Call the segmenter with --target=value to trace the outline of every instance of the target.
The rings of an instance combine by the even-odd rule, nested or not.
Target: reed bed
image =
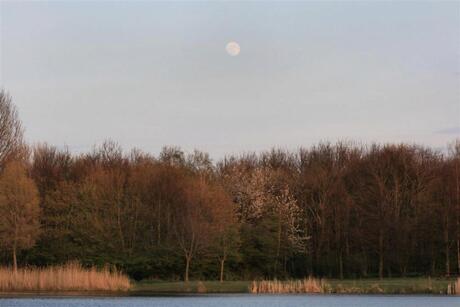
[[[26,268],[18,269],[16,273],[11,267],[4,267],[0,268],[0,292],[17,291],[128,291],[131,285],[128,277],[115,269],[110,270],[107,266],[101,270],[93,267],[88,269],[84,268],[78,263],[71,263],[61,266],[54,266],[43,268]]]
[[[277,280],[269,280],[253,281],[249,288],[250,293],[270,293],[274,294],[291,293],[321,293],[325,292],[326,285],[324,281],[320,279],[318,279],[311,277],[309,277],[302,280],[287,280],[283,281]]]
[[[447,294],[456,295],[460,295],[460,276],[458,279],[451,284],[448,285]]]

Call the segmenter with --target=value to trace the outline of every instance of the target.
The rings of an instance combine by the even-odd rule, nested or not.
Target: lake
[[[451,307],[460,306],[460,297],[448,296],[385,296],[373,295],[371,296],[361,295],[266,295],[229,294],[229,295],[172,296],[173,297],[122,297],[118,298],[110,297],[105,298],[97,297],[79,297],[51,298],[47,297],[31,298],[0,298],[0,307],[51,307],[55,306],[82,307],[142,307],[146,306],[153,307],[233,307],[237,306],[252,307],[293,307],[297,306],[320,307],[382,307],[386,306],[397,307]]]

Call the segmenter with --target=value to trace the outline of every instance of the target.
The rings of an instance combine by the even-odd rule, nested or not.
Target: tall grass
[[[0,268],[0,292],[15,291],[126,291],[131,287],[130,282],[127,276],[115,270],[111,270],[107,267],[100,269],[92,268],[88,269],[84,268],[78,263],[70,263],[62,266],[55,266],[44,268],[25,268],[19,269],[16,273],[11,267],[4,267]]]
[[[458,279],[451,284],[448,285],[447,294],[458,295],[460,295],[460,276]]]
[[[321,293],[325,292],[326,285],[324,281],[320,279],[310,277],[302,280],[289,280],[283,281],[275,280],[271,280],[253,281],[248,290],[252,293],[313,293]]]

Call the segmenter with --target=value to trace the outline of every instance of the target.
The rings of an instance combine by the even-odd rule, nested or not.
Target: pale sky
[[[2,2],[0,30],[1,37],[0,86],[9,92],[18,108],[30,143],[45,142],[61,147],[66,145],[74,152],[86,151],[108,138],[118,141],[126,150],[135,147],[157,154],[163,145],[177,145],[188,151],[197,148],[218,159],[226,153],[268,149],[273,146],[292,149],[324,141],[349,140],[359,142],[409,142],[440,148],[460,136],[460,2],[295,2],[113,2]],[[230,57],[225,48],[229,41],[236,41],[242,49],[239,55]]]

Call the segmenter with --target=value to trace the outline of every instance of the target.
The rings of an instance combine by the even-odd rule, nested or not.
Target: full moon
[[[225,50],[226,48],[227,53],[231,56],[235,56],[239,55],[241,49],[240,48],[239,44],[236,42],[232,41],[227,44]]]

